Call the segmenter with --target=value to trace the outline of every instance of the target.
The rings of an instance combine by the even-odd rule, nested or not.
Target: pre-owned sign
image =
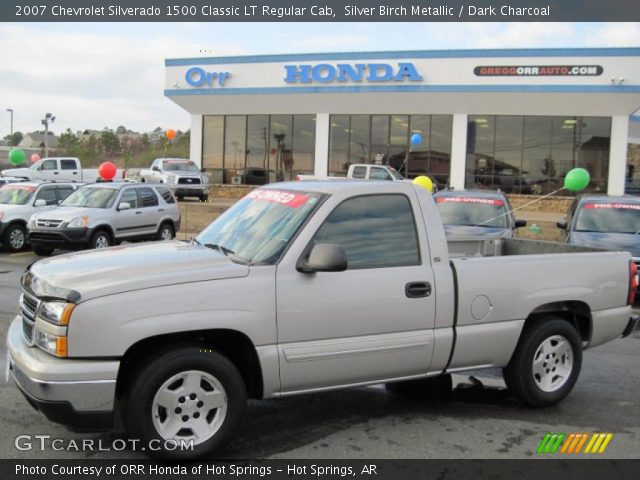
[[[528,66],[514,66],[478,66],[473,69],[476,76],[600,76],[603,72],[603,67],[598,65],[550,65]]]

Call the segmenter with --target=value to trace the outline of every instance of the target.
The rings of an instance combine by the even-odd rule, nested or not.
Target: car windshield
[[[188,161],[169,160],[167,161],[163,161],[163,171],[180,171],[195,172],[199,172],[200,170],[194,162]]]
[[[579,211],[576,221],[575,231],[613,233],[626,233],[633,234],[640,231],[640,203],[625,202],[623,203],[606,203],[586,202]]]
[[[36,189],[34,186],[7,184],[0,189],[0,204],[25,205],[31,198]]]
[[[472,197],[443,197],[435,198],[444,225],[457,225],[474,226],[498,228],[508,228],[508,218],[506,206],[504,201],[499,199]]]
[[[83,207],[94,208],[101,208],[105,209],[111,207],[115,198],[117,195],[117,190],[109,188],[82,187],[71,194],[60,204],[63,206]]]
[[[267,189],[257,189],[248,194],[211,224],[194,239],[197,243],[222,251],[233,259],[249,264],[275,264],[300,227],[319,204],[324,197],[321,193]]]

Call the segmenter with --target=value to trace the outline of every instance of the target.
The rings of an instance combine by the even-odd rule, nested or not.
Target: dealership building
[[[640,105],[640,48],[608,48],[560,49],[465,50],[338,53],[166,59],[165,95],[191,114],[191,159],[206,169],[214,183],[255,184],[293,179],[299,174],[343,176],[352,163],[388,163],[409,177],[424,175],[453,188],[498,188],[510,193],[543,194],[561,187],[565,173],[575,167],[584,167],[591,173],[590,191],[623,194],[627,180],[640,174],[627,160],[627,146],[630,136],[636,138]]]

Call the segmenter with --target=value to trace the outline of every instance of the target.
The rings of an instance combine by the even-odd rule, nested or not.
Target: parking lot
[[[553,408],[531,409],[520,405],[505,389],[498,371],[484,371],[454,376],[455,389],[451,398],[399,397],[378,386],[250,403],[239,435],[219,456],[227,458],[525,458],[537,456],[536,447],[547,432],[612,432],[614,436],[602,458],[637,458],[640,445],[640,422],[638,393],[640,389],[640,332],[636,331],[633,335],[585,352],[581,377],[569,398]],[[91,452],[40,450],[21,451],[14,446],[17,435],[48,435],[68,441],[88,438],[102,441],[103,446],[109,446],[115,438],[126,438],[122,425],[104,434],[77,434],[51,423],[31,408],[14,386],[5,382],[4,377],[0,386],[0,429],[4,434],[0,442],[0,458],[141,458],[144,453],[127,451],[109,451]],[[0,338],[3,346],[8,326],[16,313],[19,294],[19,279],[25,267],[37,257],[30,252],[10,254],[0,251]],[[5,372],[5,351],[2,347],[0,366]]]

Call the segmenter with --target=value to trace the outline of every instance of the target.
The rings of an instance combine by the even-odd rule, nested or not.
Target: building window
[[[300,173],[310,173],[314,172],[315,154],[315,115],[230,115],[228,116],[205,116],[203,126],[203,165],[211,177],[213,183],[226,183],[259,185],[275,181],[292,180]]]
[[[585,167],[591,174],[591,182],[585,191],[606,192],[611,124],[610,118],[589,117],[500,116],[470,115],[468,130],[466,177],[465,188],[482,188],[499,189],[508,193],[543,194],[559,190],[563,185],[564,175],[574,167]]]
[[[421,175],[428,175],[441,186],[447,185],[449,180],[451,157],[452,115],[331,115],[330,120],[329,175],[345,176],[350,164],[359,163],[379,163],[391,165],[408,178],[414,178]],[[423,141],[418,145],[410,145],[410,138],[415,133],[419,133]]]

